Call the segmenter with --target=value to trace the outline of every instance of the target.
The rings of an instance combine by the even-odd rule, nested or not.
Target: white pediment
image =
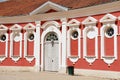
[[[30,15],[32,15],[44,13],[52,9],[59,12],[60,11],[67,11],[69,9],[67,8],[52,2],[50,1],[48,1],[36,9],[31,12]]]
[[[69,21],[67,26],[79,26],[80,24],[80,22],[78,20],[74,19],[73,19]]]
[[[0,25],[0,30],[8,30],[8,27],[4,26],[5,25]]]
[[[90,16],[86,18],[86,19],[81,23],[85,25],[96,24],[97,22],[98,21],[94,18]]]
[[[15,24],[9,29],[12,30],[21,30],[22,28],[20,25],[16,24]]]
[[[107,14],[101,18],[100,21],[101,22],[103,23],[108,22],[115,22],[117,18],[118,17],[116,17],[111,14]]]
[[[24,28],[26,30],[30,30],[31,28],[31,30],[35,29],[35,26],[31,23],[29,23],[25,25]]]

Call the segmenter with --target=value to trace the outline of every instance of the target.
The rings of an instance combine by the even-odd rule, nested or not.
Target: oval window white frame
[[[107,29],[111,28],[115,31],[113,27],[111,25],[107,25],[106,29],[105,27],[105,31],[104,34],[105,32],[105,37],[110,38],[112,38],[115,34],[114,32],[112,36],[110,36],[108,35],[106,31],[107,31]]]
[[[94,28],[90,29],[92,28],[88,29],[86,36],[90,39],[94,39],[97,35],[97,33]]]
[[[70,34],[70,35],[73,40],[77,40],[79,36],[79,33],[77,29],[73,29]],[[77,38],[74,38],[72,34],[74,33],[72,32],[74,32],[77,31],[78,33],[78,34]]]

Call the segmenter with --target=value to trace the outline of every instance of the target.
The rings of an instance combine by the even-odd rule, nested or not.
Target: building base
[[[79,69],[75,69],[75,74],[78,75],[91,76],[105,78],[109,78],[120,79],[120,72],[110,71],[97,70],[93,70]]]
[[[67,72],[67,68],[65,67],[61,67],[58,72],[64,74],[68,73]]]
[[[35,72],[36,68],[35,70],[35,67],[30,67],[24,66],[26,67],[22,66],[0,66],[0,71],[3,72],[10,72],[14,71],[19,72],[27,72],[32,71],[30,72]]]

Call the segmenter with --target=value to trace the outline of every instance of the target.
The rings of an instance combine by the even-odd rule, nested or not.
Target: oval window
[[[78,37],[78,31],[73,31],[71,35],[72,35],[72,38],[77,39]]]
[[[15,33],[14,40],[15,41],[17,42],[20,41],[20,34],[18,32],[16,35]]]
[[[6,34],[5,36],[4,34],[0,36],[0,39],[3,41],[7,40],[6,39]]]
[[[30,33],[32,34],[29,34],[28,38],[31,40],[35,39],[34,38],[34,34]]]
[[[106,37],[111,38],[113,35],[114,37],[114,29],[112,27],[108,27],[110,28],[107,28],[105,33]]]

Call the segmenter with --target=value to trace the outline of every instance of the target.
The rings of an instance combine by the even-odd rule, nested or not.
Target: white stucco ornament
[[[20,36],[15,36],[14,40],[15,42],[19,42],[20,40]]]
[[[96,31],[91,31],[87,32],[87,36],[90,40],[91,39],[95,38],[97,34]]]

